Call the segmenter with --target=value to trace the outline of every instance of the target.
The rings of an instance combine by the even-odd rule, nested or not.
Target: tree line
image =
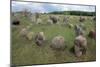
[[[79,11],[56,11],[48,13],[51,14],[60,14],[67,15],[71,15],[84,16],[95,16],[96,14],[96,12],[91,12]]]

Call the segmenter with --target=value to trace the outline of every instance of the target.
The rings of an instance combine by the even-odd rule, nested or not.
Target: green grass
[[[30,31],[33,31],[35,33],[41,31],[43,31],[46,37],[47,41],[44,45],[40,47],[35,44],[34,41],[35,40],[30,41],[20,36],[19,31],[20,33],[20,28],[23,26],[28,26],[31,22],[28,18],[22,17],[21,18],[21,25],[17,27],[12,27],[12,32],[11,30],[12,36],[12,40],[11,44],[12,48],[10,49],[12,49],[11,53],[12,59],[12,64],[18,65],[22,65],[37,64],[41,64],[56,63],[69,62],[86,61],[95,61],[96,59],[96,41],[87,37],[88,43],[88,45],[87,54],[79,58],[75,57],[75,56],[70,50],[73,46],[74,45],[73,40],[74,42],[75,36],[74,30],[72,27],[71,29],[69,28],[65,25],[56,25],[58,24],[50,25],[32,25],[30,29]],[[53,37],[58,36],[56,35],[60,35],[64,37],[65,39],[65,43],[67,47],[66,48],[64,51],[60,51],[52,50],[50,47],[51,41]],[[87,35],[88,31],[95,28],[95,23],[90,18],[92,17],[85,17],[89,19],[84,22],[84,23],[87,29],[86,32]],[[70,17],[69,22],[73,24],[79,23],[78,20],[79,17],[77,16],[68,16]],[[41,15],[41,19],[43,16],[44,22],[45,23],[46,23],[47,15]],[[63,15],[61,15],[62,17],[60,18],[63,18]],[[62,22],[61,20],[60,22]]]

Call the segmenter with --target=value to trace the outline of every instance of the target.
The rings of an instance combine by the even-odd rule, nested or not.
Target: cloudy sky
[[[78,11],[76,10],[81,11],[87,11],[91,12],[95,11],[95,6],[90,6],[76,5],[69,5],[65,4],[67,5],[63,4],[54,4],[46,3],[42,3],[28,2],[24,2],[12,1],[12,6],[11,4],[12,8],[12,12],[23,11],[25,9],[27,9],[29,11],[34,12],[32,13],[37,12],[43,13],[46,12],[46,13],[54,11],[64,11],[75,10]]]

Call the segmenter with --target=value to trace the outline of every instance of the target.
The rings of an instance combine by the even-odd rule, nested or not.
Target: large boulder
[[[42,46],[43,45],[45,41],[45,37],[44,32],[38,32],[35,37],[35,42],[38,46]]]
[[[86,54],[87,46],[87,40],[84,36],[80,35],[75,38],[74,43],[75,44],[74,47],[74,51],[76,56],[79,57],[83,55],[84,54]]]
[[[51,47],[55,49],[64,49],[65,47],[65,40],[63,36],[57,36],[53,38],[52,41]]]
[[[94,30],[90,30],[92,31],[89,31],[88,36],[89,37],[93,39],[96,39],[96,32]]]

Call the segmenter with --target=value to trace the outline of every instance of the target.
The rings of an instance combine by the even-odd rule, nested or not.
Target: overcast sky
[[[96,0],[21,0],[21,1],[38,1],[38,2],[71,3],[71,4],[86,4],[86,5],[96,5]],[[16,0],[17,2],[18,0]],[[19,1],[20,1],[20,0]]]
[[[32,13],[37,12],[43,13],[46,12],[46,13],[54,11],[67,11],[72,10],[81,11],[85,11],[94,12],[95,10],[95,6],[90,6],[76,5],[69,5],[65,4],[67,5],[63,4],[54,4],[46,3],[42,3],[28,2],[24,2],[12,1],[12,12],[23,11],[25,9],[27,9],[29,11],[34,12]]]

